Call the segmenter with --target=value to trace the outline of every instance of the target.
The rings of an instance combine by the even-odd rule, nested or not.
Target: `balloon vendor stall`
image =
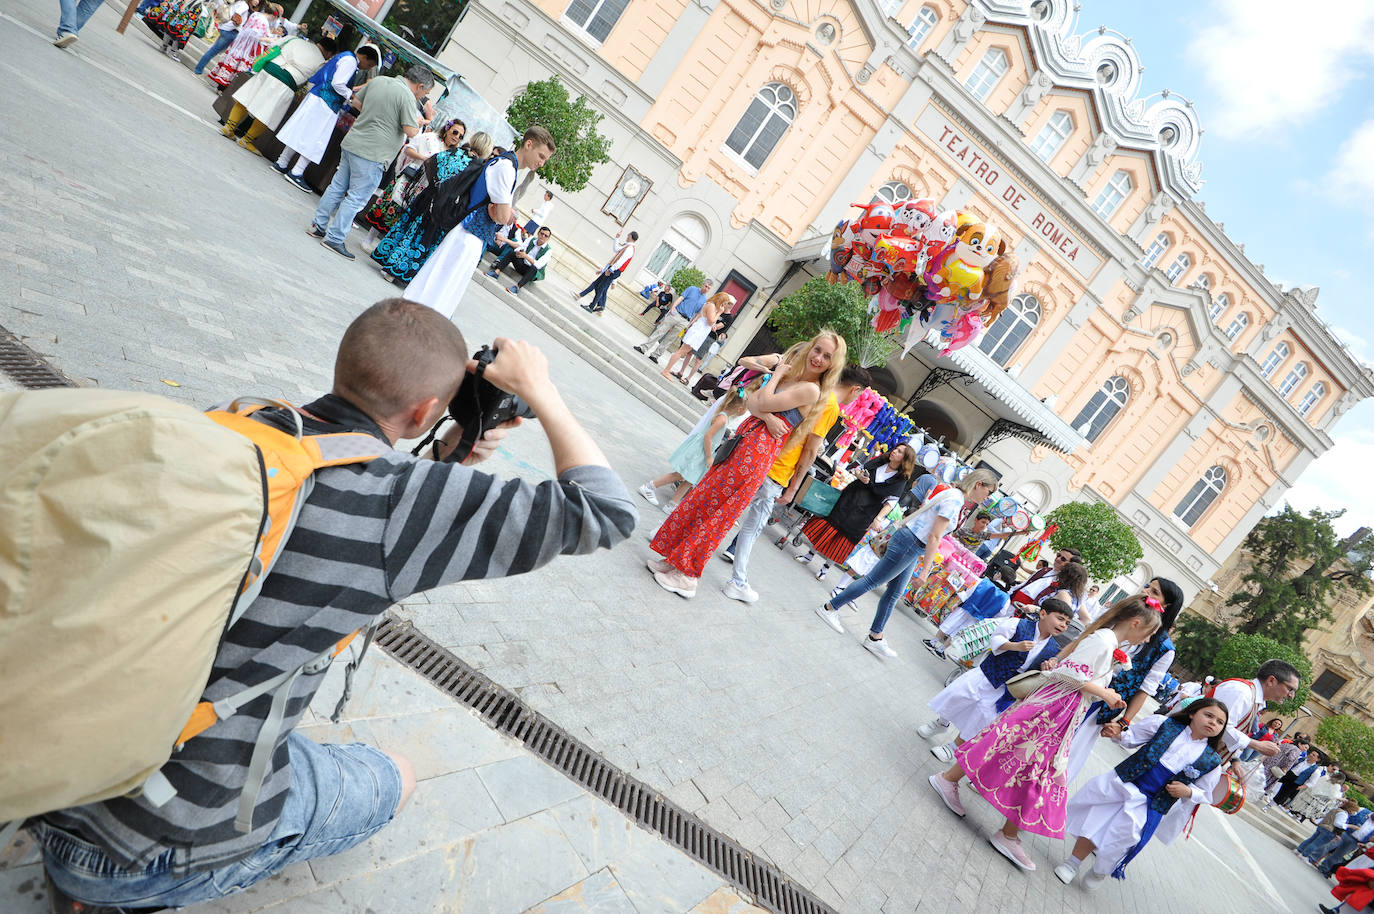
[[[917,199],[894,204],[878,201],[868,204],[852,204],[863,212],[857,218],[841,221],[832,233],[828,279],[832,283],[857,282],[871,299],[872,325],[879,333],[893,332],[904,338],[907,351],[932,328],[938,330],[944,355],[977,341],[1008,305],[1019,263],[999,230],[966,211],[938,211],[935,200]]]

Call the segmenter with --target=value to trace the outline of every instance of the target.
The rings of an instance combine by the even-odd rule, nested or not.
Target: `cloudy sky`
[[[1205,132],[1201,143],[1205,185],[1200,196],[1212,218],[1224,223],[1229,237],[1246,245],[1246,254],[1282,286],[1315,285],[1322,289],[1316,310],[1359,359],[1374,362],[1374,309],[1370,303],[1370,269],[1374,262],[1374,0],[1317,0],[1308,4],[1260,0],[1081,0],[1080,33],[1106,25],[1131,38],[1143,62],[1142,95],[1168,89],[1194,101]],[[1374,400],[1348,412],[1334,430],[1335,447],[1312,464],[1287,496],[1294,507],[1348,508],[1338,528],[1343,534],[1374,519]]]

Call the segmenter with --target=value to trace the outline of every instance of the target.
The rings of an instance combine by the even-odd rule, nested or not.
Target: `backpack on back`
[[[508,151],[485,159],[472,159],[461,173],[437,184],[429,205],[430,216],[437,226],[447,232],[458,225],[470,214],[489,201],[485,179],[486,169],[502,159],[510,161],[518,167],[518,161],[514,152]],[[437,172],[430,178],[431,182],[437,182]]]
[[[212,706],[200,702],[222,635],[256,598],[310,490],[313,472],[320,467],[371,460],[386,446],[366,433],[303,435],[298,412],[296,435],[247,417],[264,401],[237,401],[226,410],[204,413],[151,394],[73,389],[0,394],[0,743],[5,753],[5,776],[0,779],[0,823],[142,790],[150,802],[165,802],[171,788],[158,772],[176,747],[259,695],[280,687],[297,673]],[[264,727],[259,746],[278,735]]]

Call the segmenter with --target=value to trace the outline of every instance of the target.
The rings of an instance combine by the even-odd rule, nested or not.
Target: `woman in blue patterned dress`
[[[410,202],[408,207],[374,249],[370,257],[383,269],[383,277],[394,283],[409,283],[447,233],[429,218],[429,200],[436,195],[442,183],[462,173],[472,159],[485,159],[490,155],[494,144],[492,139],[486,132],[479,132],[460,148],[443,150],[426,161],[423,173],[429,180]]]

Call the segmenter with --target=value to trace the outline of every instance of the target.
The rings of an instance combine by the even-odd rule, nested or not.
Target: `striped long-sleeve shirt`
[[[637,514],[621,481],[609,468],[577,466],[546,482],[502,480],[476,470],[393,452],[365,464],[322,469],[280,557],[260,595],[222,640],[203,699],[213,702],[303,664],[346,635],[367,625],[399,599],[446,583],[519,574],[538,568],[561,554],[582,554],[613,546],[630,534]],[[116,799],[48,814],[43,820],[98,845],[123,866],[142,866],[170,850],[175,870],[183,873],[221,866],[249,855],[267,840],[280,813],[290,781],[287,740],[325,676],[323,672],[298,676],[291,689],[285,719],[247,834],[236,831],[233,823],[259,727],[268,715],[272,696],[263,696],[187,743],[161,771],[178,793],[160,808],[140,797]]]

